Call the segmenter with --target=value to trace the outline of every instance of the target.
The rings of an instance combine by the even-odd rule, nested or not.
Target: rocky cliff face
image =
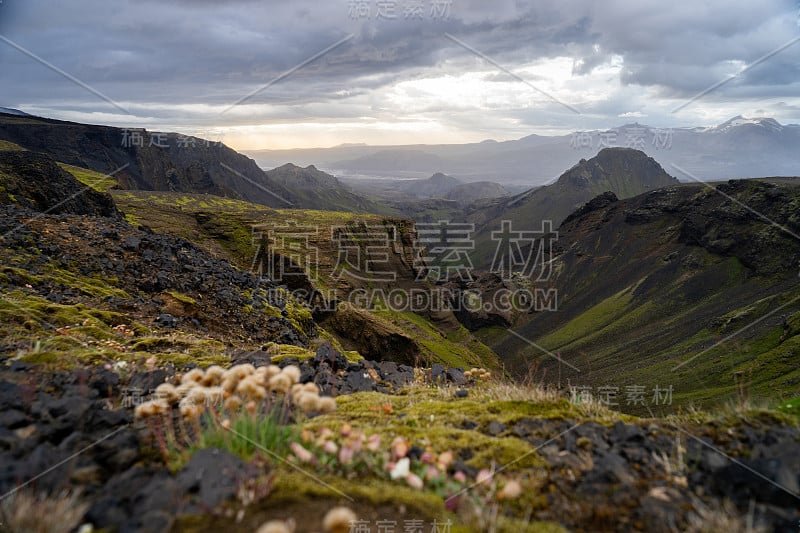
[[[0,151],[0,204],[14,204],[40,211],[45,211],[56,214],[68,213],[82,215],[110,217],[118,217],[119,214],[110,195],[98,192],[80,183],[70,174],[57,165],[53,159],[44,154],[26,151]]]
[[[141,129],[125,129],[103,126],[79,124],[35,117],[20,117],[0,114],[0,138],[13,142],[29,150],[49,154],[54,160],[103,173],[113,173],[122,188],[144,190],[189,192],[214,194],[277,207],[289,207],[295,198],[287,188],[270,180],[254,161],[220,143],[183,135],[151,132]]]

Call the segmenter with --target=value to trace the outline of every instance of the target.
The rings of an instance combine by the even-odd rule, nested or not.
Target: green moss
[[[798,396],[784,401],[777,405],[776,409],[786,414],[796,417],[800,418],[800,396]]]
[[[564,347],[577,340],[601,330],[623,314],[631,301],[634,290],[638,284],[626,288],[589,309],[560,328],[555,332],[540,339],[539,343],[551,350],[556,350]]]
[[[266,305],[263,312],[268,316],[284,317],[290,321],[294,328],[301,332],[308,337],[312,337],[311,333],[316,329],[311,310],[303,303],[292,296],[290,292],[282,288],[278,288],[276,292],[283,302],[284,310],[274,306]]]
[[[0,151],[27,151],[26,149],[12,142],[0,139]]]
[[[499,369],[500,365],[497,355],[489,348],[474,337],[462,326],[457,326],[455,330],[447,333],[440,330],[424,317],[413,312],[402,312],[386,309],[372,311],[371,314],[406,332],[415,339],[422,349],[422,358],[428,365],[437,362],[449,367],[459,367],[464,368],[481,367],[493,370]]]
[[[111,176],[87,169],[59,162],[57,163],[60,167],[75,177],[79,182],[100,192],[105,192],[113,188],[118,186],[117,180]]]
[[[172,297],[180,302],[191,305],[197,305],[197,301],[193,298],[177,291],[171,290],[167,290],[166,293]]]
[[[509,465],[510,472],[546,466],[544,462],[529,443],[515,437],[491,437],[483,432],[491,421],[499,421],[511,425],[523,418],[536,418],[573,419],[581,416],[578,408],[566,401],[539,403],[515,401],[483,401],[444,399],[441,391],[416,386],[405,390],[405,394],[389,396],[378,393],[358,393],[337,398],[338,409],[336,413],[308,421],[308,427],[338,427],[346,422],[362,427],[369,432],[377,432],[389,440],[398,435],[406,437],[415,445],[428,446],[439,452],[448,450],[469,455],[467,464],[479,468],[489,468],[493,465]],[[463,429],[465,422],[474,422],[479,426],[474,430]]]
[[[278,347],[279,353],[272,356],[272,362],[277,363],[285,359],[294,358],[298,359],[301,362],[312,358],[315,356],[315,352],[298,346],[279,344]]]
[[[354,499],[366,502],[372,505],[390,504],[395,505],[405,505],[411,515],[427,518],[444,518],[447,514],[442,498],[432,494],[413,490],[398,483],[371,478],[355,480],[347,480],[337,477],[321,477],[328,487],[295,471],[287,471],[287,467],[282,467],[280,475],[276,476],[273,494],[271,496],[272,504],[279,505],[283,502],[297,499],[304,500],[328,497],[341,497],[342,493]]]
[[[177,364],[195,363],[201,366],[207,366],[211,364],[229,363],[229,358],[223,354],[227,347],[224,343],[213,339],[196,337],[192,335],[175,333],[161,336],[150,336],[134,340],[131,349],[136,352],[147,352],[155,355],[157,360],[161,362],[171,362]]]
[[[89,296],[101,298],[111,297],[125,299],[129,297],[125,291],[116,287],[118,279],[106,276],[85,276],[66,269],[54,262],[50,262],[44,267],[43,272],[38,274],[22,267],[6,266],[2,267],[3,272],[16,275],[25,283],[35,286],[47,282],[51,282],[59,285],[76,289]],[[26,262],[31,260],[31,255],[15,257],[16,262]]]

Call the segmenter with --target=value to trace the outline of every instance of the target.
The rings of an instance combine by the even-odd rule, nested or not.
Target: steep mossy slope
[[[626,386],[673,387],[675,403],[709,404],[727,397],[752,397],[766,403],[792,397],[800,390],[800,277],[800,238],[800,188],[754,181],[736,181],[716,186],[686,185],[658,190],[626,201],[598,203],[598,207],[568,221],[561,227],[552,283],[559,291],[559,310],[531,315],[516,331],[577,368],[579,372],[562,364],[561,377],[573,384],[617,387],[625,410],[624,392]],[[539,360],[550,378],[560,369],[556,359],[516,338],[494,336],[493,347],[522,372],[534,360]]]

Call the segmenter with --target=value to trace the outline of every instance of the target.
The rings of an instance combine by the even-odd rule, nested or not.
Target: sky
[[[506,0],[134,0],[0,0],[0,105],[38,115],[74,121],[192,134],[217,140],[240,150],[322,147],[348,143],[387,144],[454,143],[515,139],[531,134],[556,134],[612,127],[635,122],[663,128],[716,125],[736,115],[773,117],[783,123],[800,123],[800,8],[796,0],[676,0],[628,0],[533,2]]]

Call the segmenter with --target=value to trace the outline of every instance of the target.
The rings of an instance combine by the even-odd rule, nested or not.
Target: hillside
[[[684,405],[709,405],[723,398],[744,397],[769,404],[798,395],[800,348],[800,238],[800,182],[732,181],[712,188],[701,185],[670,186],[619,202],[610,194],[597,199],[561,225],[550,285],[558,289],[558,312],[531,313],[514,329],[541,349],[496,330],[482,336],[520,373],[536,360],[549,380],[558,379],[573,385],[646,386],[674,386],[674,402]],[[561,365],[541,350],[560,355],[571,366]],[[637,407],[623,404],[620,409],[636,411]]]
[[[293,197],[290,191],[279,184],[271,182],[255,162],[220,143],[174,133],[149,132],[143,129],[125,129],[60,121],[37,117],[0,114],[0,139],[12,142],[29,150],[48,154],[57,161],[104,174],[113,174],[119,188],[138,190],[179,191],[214,194],[242,199],[271,206],[286,206],[291,204]]]
[[[0,145],[0,205],[12,204],[41,211],[113,217],[118,215],[112,199],[109,195],[87,187],[76,180],[47,155],[16,149],[17,147]],[[47,183],[48,187],[43,190],[42,183]]]
[[[540,230],[542,221],[550,220],[555,228],[571,213],[596,196],[609,190],[621,198],[628,198],[650,190],[676,184],[677,180],[666,173],[658,163],[642,151],[624,148],[606,148],[589,160],[582,160],[564,173],[553,184],[533,189],[508,199],[502,199],[489,208],[479,210],[469,215],[469,221],[476,223],[476,248],[473,264],[489,269],[496,244],[491,239],[491,232],[499,230],[503,220],[510,221],[513,229],[533,231]]]
[[[403,181],[398,183],[398,188],[413,197],[424,198],[445,198],[448,193],[457,186],[462,185],[461,181],[453,177],[437,172],[430,177],[425,179]]]
[[[1,151],[0,271],[0,528],[15,533],[38,531],[213,532],[232,529],[260,533],[349,530],[354,519],[447,528],[452,532],[689,531],[793,530],[797,522],[797,480],[789,474],[800,469],[800,432],[791,400],[771,410],[753,409],[745,400],[730,410],[638,418],[544,384],[508,382],[492,352],[445,314],[338,306],[334,313],[310,306],[297,290],[312,283],[340,300],[361,289],[431,289],[413,277],[413,223],[388,217],[325,211],[276,209],[213,195],[116,189],[100,174],[4,143]],[[605,303],[588,317],[579,316],[588,298],[600,298],[656,265],[670,264],[610,302],[633,305],[638,297],[658,298],[662,286],[689,303],[740,280],[741,300],[762,288],[768,297],[757,305],[796,312],[782,302],[792,295],[798,247],[747,211],[728,207],[711,191],[680,185],[621,202],[607,195],[564,223],[567,247],[559,254],[566,312],[580,321],[539,342],[570,348],[564,337],[590,321],[595,333],[576,337],[601,349],[609,343],[602,319],[613,320],[608,331],[620,342],[618,324],[638,325]],[[796,230],[799,198],[790,184],[732,183],[724,190]],[[398,279],[348,279],[336,274],[336,238],[376,264],[385,250],[373,250],[375,234],[394,238],[389,257]],[[796,315],[790,315],[780,338],[766,339],[781,346],[766,353],[751,370],[755,383],[767,367],[776,373],[780,395],[795,387]],[[270,233],[290,223],[317,228],[308,238],[270,239]],[[276,263],[299,275],[294,283],[252,272]],[[313,249],[318,250],[318,268],[303,273],[296,262]],[[733,329],[760,309],[725,317],[716,327]],[[628,327],[631,340],[648,349],[641,331]],[[598,267],[605,283],[588,280]],[[657,330],[673,335],[668,322]]]
[[[304,168],[288,163],[282,166],[266,171],[267,176],[271,182],[276,183],[291,191],[294,201],[298,207],[321,210],[367,213],[398,214],[385,206],[364,196],[353,192],[339,181],[336,177],[321,171],[312,165]]]
[[[114,197],[127,219],[136,224],[145,224],[156,231],[179,236],[197,243],[205,249],[243,269],[285,273],[279,281],[295,292],[312,310],[316,319],[346,348],[373,359],[389,358],[406,364],[418,360],[457,366],[483,366],[494,369],[498,367],[497,355],[476,339],[447,311],[431,314],[423,308],[419,314],[401,309],[377,311],[362,310],[370,304],[381,304],[390,291],[429,291],[415,281],[413,240],[414,227],[411,221],[378,215],[293,209],[275,210],[244,202],[202,195],[124,191],[114,191]],[[371,242],[373,247],[365,247],[363,260],[377,264],[379,270],[394,273],[392,281],[381,281],[380,276],[354,277],[335,273],[344,250],[357,248]],[[384,232],[388,250],[379,246],[375,232]],[[336,307],[340,301],[353,306]],[[273,254],[265,253],[268,246]],[[373,293],[377,298],[366,298]]]
[[[109,174],[115,189],[163,191],[209,194],[238,199],[273,207],[287,207],[395,214],[396,212],[351,191],[334,177],[310,167],[304,169],[288,164],[264,173],[252,160],[218,142],[174,133],[149,132],[143,129],[124,129],[66,122],[29,116],[20,116],[0,113],[0,140],[18,145],[28,150],[47,154],[60,163],[84,171]]]
[[[468,205],[480,200],[498,198],[510,196],[508,190],[501,185],[497,183],[485,181],[479,181],[462,184],[452,188],[445,194],[445,198],[457,201],[463,205]]]

